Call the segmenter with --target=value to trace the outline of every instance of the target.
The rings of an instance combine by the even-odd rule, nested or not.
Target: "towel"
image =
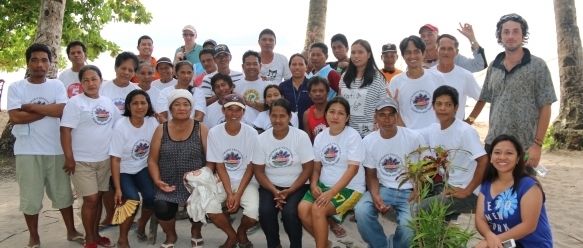
[[[184,183],[187,189],[191,194],[187,201],[186,206],[187,214],[196,222],[200,222],[207,223],[205,217],[206,213],[205,209],[209,202],[217,197],[224,189],[220,180],[209,168],[203,167],[201,169],[185,173],[184,178]]]

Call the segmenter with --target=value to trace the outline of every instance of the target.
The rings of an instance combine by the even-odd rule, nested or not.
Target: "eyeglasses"
[[[195,35],[196,34],[183,33],[183,35],[182,33],[183,37],[194,37]]]
[[[520,15],[516,14],[512,13],[514,14],[509,14],[505,15],[500,18],[500,21],[503,22],[510,20],[516,20],[522,22],[524,20]]]

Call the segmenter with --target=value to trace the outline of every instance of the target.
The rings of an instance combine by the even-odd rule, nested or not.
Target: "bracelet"
[[[535,140],[534,143],[538,145],[540,147],[542,147],[542,144],[538,142]]]

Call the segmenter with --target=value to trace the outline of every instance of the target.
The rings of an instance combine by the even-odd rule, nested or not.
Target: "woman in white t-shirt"
[[[116,122],[109,150],[109,154],[111,157],[111,171],[115,192],[114,202],[118,205],[122,205],[124,200],[140,201],[140,193],[143,200],[142,205],[141,217],[137,222],[137,228],[135,232],[138,242],[143,242],[148,240],[145,231],[145,227],[154,210],[154,185],[148,169],[147,160],[150,148],[151,139],[155,131],[158,126],[158,122],[154,116],[154,111],[148,93],[142,90],[134,90],[127,95],[125,102],[126,106],[123,115],[125,117]],[[128,233],[134,219],[134,214],[125,220],[120,226],[120,235],[117,243],[121,247],[129,246]],[[137,213],[137,206],[133,213]]]
[[[85,247],[97,248],[97,246],[110,247],[115,246],[108,238],[101,236],[98,231],[102,210],[102,195],[109,190],[110,166],[110,160],[108,152],[115,122],[119,115],[119,111],[110,99],[99,94],[102,81],[102,74],[96,66],[86,65],[79,71],[79,76],[84,92],[71,98],[65,106],[61,120],[61,144],[65,157],[64,170],[70,174],[72,182],[76,189],[78,197],[83,197],[83,203],[81,209],[81,217],[86,236],[86,242]]]
[[[316,136],[313,147],[314,157],[314,170],[310,180],[311,184],[310,189],[305,195],[298,207],[299,215],[305,228],[315,239],[317,247],[329,247],[328,234],[328,224],[327,217],[330,216],[339,223],[343,222],[348,213],[356,204],[366,190],[364,170],[361,164],[365,159],[364,147],[359,133],[348,125],[351,111],[348,101],[342,97],[333,97],[327,104],[325,110],[325,117],[329,127]]]
[[[311,142],[307,134],[303,131],[289,126],[292,114],[291,104],[286,99],[277,99],[270,106],[270,119],[273,127],[260,134],[254,147],[252,160],[255,178],[260,183],[259,194],[259,212],[262,229],[266,237],[268,247],[281,247],[279,236],[278,212],[282,211],[282,220],[290,241],[290,248],[302,247],[302,225],[297,213],[298,205],[305,193],[309,188],[308,179],[312,175],[314,154],[311,148]]]
[[[283,93],[281,89],[278,85],[268,85],[264,90],[263,95],[263,99],[265,99],[265,111],[259,113],[253,123],[254,128],[260,133],[261,133],[268,129],[272,127],[269,111],[269,107],[271,103],[278,99],[284,99]],[[292,112],[290,123],[293,127],[298,128],[298,117],[296,113]]]
[[[158,99],[161,91],[157,88],[152,86],[152,84],[156,71],[153,64],[148,61],[141,61],[138,66],[138,68],[136,72],[136,76],[138,80],[138,86],[149,95],[154,113],[153,117],[157,118],[159,113],[166,108],[160,108],[158,104]]]
[[[160,110],[161,119],[171,120],[172,116],[169,114],[168,101],[168,96],[171,95],[171,92],[178,89],[182,89],[187,90],[193,95],[194,103],[193,107],[191,110],[190,117],[198,121],[198,122],[202,122],[206,113],[206,99],[202,90],[193,86],[192,87],[192,82],[194,74],[193,69],[193,65],[188,60],[184,60],[179,62],[175,65],[175,70],[177,78],[177,84],[173,86],[167,87],[160,91],[160,94],[157,100],[158,104],[157,105],[165,108],[162,110]]]

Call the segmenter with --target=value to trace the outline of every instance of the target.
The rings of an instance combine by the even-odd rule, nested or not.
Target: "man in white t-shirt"
[[[165,88],[176,85],[177,83],[177,79],[173,78],[173,66],[172,62],[169,58],[165,57],[161,57],[157,62],[155,65],[156,72],[160,75],[160,78],[152,82],[151,86],[156,88],[160,90],[161,91]]]
[[[289,68],[288,61],[287,57],[283,55],[278,53],[274,53],[273,50],[276,44],[276,36],[274,32],[270,29],[265,29],[260,32],[259,36],[258,43],[261,49],[260,54],[262,63],[261,66],[260,76],[264,81],[268,81],[273,84],[279,85],[283,81],[291,78],[292,74]]]
[[[40,240],[38,229],[38,215],[42,208],[42,203],[45,192],[51,201],[53,208],[59,209],[67,230],[67,239],[81,244],[85,243],[84,236],[75,229],[72,206],[73,202],[70,177],[62,168],[65,160],[60,142],[59,119],[62,115],[65,104],[68,100],[63,83],[58,80],[45,78],[52,60],[50,49],[45,44],[33,43],[26,51],[26,61],[31,77],[12,83],[8,88],[7,103],[9,119],[13,125],[12,133],[16,139],[14,146],[14,153],[16,160],[16,175],[19,186],[20,203],[19,210],[23,212],[26,223],[28,227],[29,237],[27,247],[40,247]]]
[[[217,101],[218,97],[214,93],[213,89],[211,85],[211,79],[215,74],[219,73],[231,76],[231,82],[235,83],[244,78],[243,73],[229,69],[229,65],[232,58],[229,48],[224,44],[220,44],[215,47],[214,54],[214,59],[217,66],[217,71],[209,74],[205,76],[200,87],[203,91],[205,95],[206,99],[207,106],[208,106]]]
[[[413,185],[409,182],[403,182],[398,178],[407,166],[406,156],[420,147],[426,146],[422,136],[417,132],[408,128],[397,126],[397,121],[399,106],[393,98],[383,97],[376,104],[374,117],[380,129],[364,137],[363,142],[365,148],[366,156],[364,163],[368,191],[363,196],[355,208],[355,213],[358,229],[364,241],[368,243],[369,247],[380,248],[390,247],[401,248],[408,248],[414,233],[409,227],[409,222],[412,218],[409,203],[412,199]],[[397,212],[397,227],[394,235],[388,240],[378,219],[378,215],[386,213],[392,206]],[[426,154],[410,156],[411,163],[415,163]]]
[[[443,187],[434,187],[433,196],[422,200],[420,208],[429,211],[432,203],[436,200],[445,205],[451,204],[447,210],[455,214],[464,213],[468,213],[475,211],[478,195],[480,191],[479,187],[482,181],[488,161],[488,157],[483,147],[478,134],[470,125],[457,118],[455,114],[459,107],[459,96],[457,90],[450,86],[444,85],[436,89],[433,95],[433,100],[432,104],[439,122],[433,124],[428,127],[418,130],[422,135],[431,148],[441,147],[450,150],[448,157],[451,167],[449,168],[446,191]],[[440,171],[440,174],[445,175],[445,171]]]
[[[73,41],[68,44],[66,50],[67,55],[69,60],[72,64],[72,67],[64,70],[59,74],[58,79],[64,84],[68,98],[70,98],[83,92],[78,75],[80,69],[85,65],[86,53],[86,47],[82,42],[78,41]]]
[[[225,122],[225,117],[223,113],[223,106],[224,100],[226,96],[234,93],[234,84],[231,80],[231,76],[219,73],[211,78],[211,85],[216,97],[219,99],[207,107],[207,114],[204,115],[203,123],[210,129],[215,126]],[[242,122],[252,127],[253,127],[253,114],[249,114],[250,111],[245,111],[244,116],[243,114]],[[243,99],[243,96],[238,95]]]
[[[252,247],[251,243],[247,237],[247,229],[252,227],[258,222],[259,214],[259,201],[258,184],[253,178],[253,168],[250,164],[253,150],[253,145],[256,141],[258,132],[250,126],[240,123],[247,109],[244,100],[239,94],[230,94],[224,98],[223,111],[226,121],[210,129],[207,141],[207,161],[211,163],[208,168],[215,168],[225,190],[208,204],[206,208],[206,213],[213,223],[227,234],[228,238],[222,247],[231,247],[238,242],[246,247]],[[240,224],[235,232],[227,217],[223,213],[221,204],[226,201],[227,212],[237,212],[239,207],[243,207],[243,216]]]
[[[434,90],[438,87],[445,84],[444,76],[436,70],[427,70],[422,67],[424,52],[425,54],[425,45],[419,36],[409,36],[401,41],[400,46],[401,53],[408,67],[407,73],[401,73],[393,77],[390,82],[388,88],[388,95],[396,99],[399,104],[399,125],[414,129],[418,129],[429,126],[430,124],[438,122],[432,110],[431,97]]]
[[[245,76],[245,78],[236,82],[234,91],[244,97],[246,105],[250,107],[245,110],[249,113],[251,118],[255,119],[260,112],[265,110],[263,95],[265,88],[269,85],[269,81],[265,81],[259,77],[259,72],[262,67],[260,54],[250,50],[243,54],[243,62],[242,66]]]
[[[477,101],[473,111],[466,120],[467,123],[472,124],[477,116],[478,116],[486,103],[478,100],[481,92],[481,88],[478,84],[471,72],[459,66],[455,65],[455,59],[458,54],[459,41],[454,36],[447,34],[443,34],[437,39],[439,59],[438,64],[432,67],[431,69],[436,70],[442,73],[445,79],[446,84],[455,88],[458,92],[460,97],[459,102],[460,107],[456,113],[456,118],[464,121],[465,115],[466,99],[470,97]]]

